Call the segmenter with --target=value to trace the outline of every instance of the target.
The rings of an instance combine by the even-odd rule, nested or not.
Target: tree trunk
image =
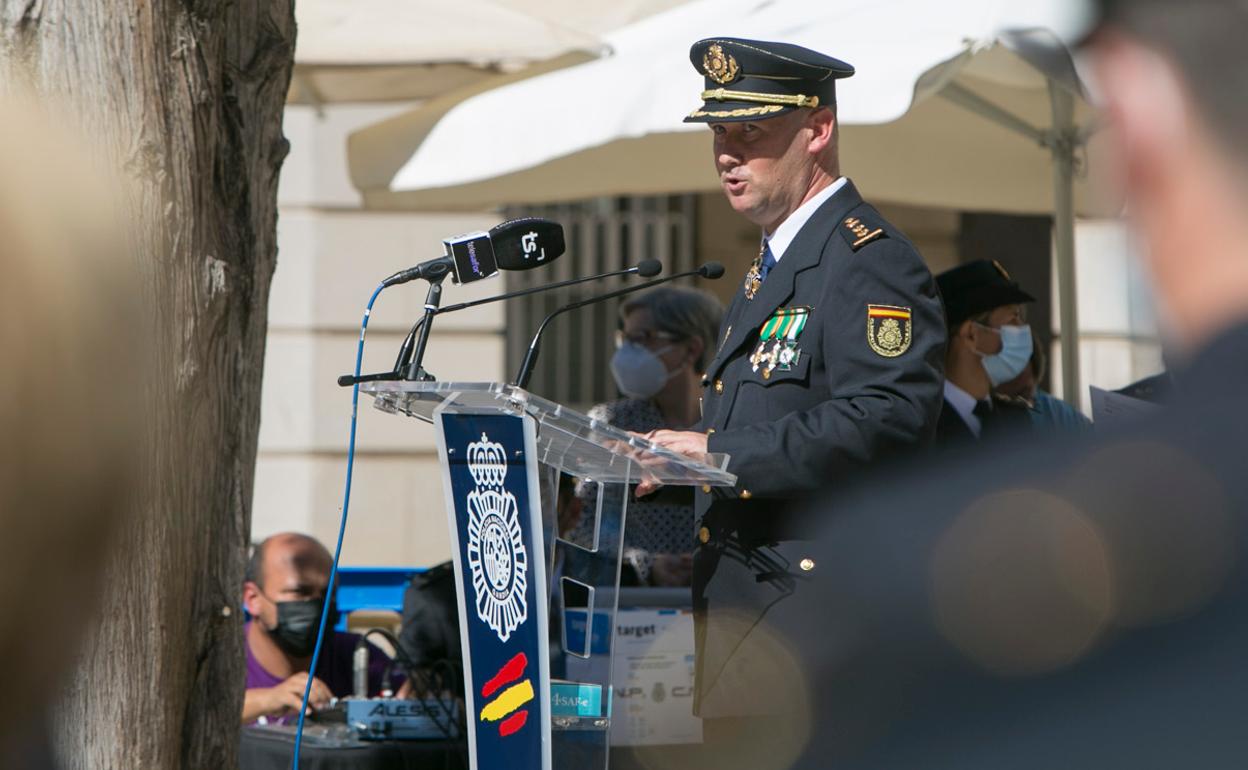
[[[152,385],[154,437],[144,498],[126,527],[103,586],[103,615],[93,628],[54,726],[59,755],[67,769],[235,768],[244,674],[239,603],[248,540],[268,296],[276,254],[276,194],[279,169],[287,151],[281,119],[293,61],[295,27],[292,1],[222,3],[191,0],[0,0],[0,81],[26,80],[39,94],[64,98],[81,107],[83,125],[115,146],[135,187],[132,202],[141,230],[140,258],[148,278],[149,303],[162,339],[155,353],[162,376]]]

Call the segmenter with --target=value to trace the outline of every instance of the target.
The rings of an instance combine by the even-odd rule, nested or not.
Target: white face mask
[[[1008,325],[993,329],[1001,335],[1002,349],[996,354],[980,354],[983,367],[993,387],[1011,381],[1021,373],[1029,362],[1033,352],[1033,344],[1029,325]]]
[[[616,351],[610,363],[610,368],[619,389],[627,397],[637,399],[648,399],[658,394],[670,379],[678,373],[679,369],[669,372],[659,356],[670,350],[671,346],[665,347],[658,351],[652,351],[641,345],[625,341]]]

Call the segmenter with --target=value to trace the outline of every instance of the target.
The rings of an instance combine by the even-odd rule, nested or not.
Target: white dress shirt
[[[790,244],[817,209],[848,182],[847,178],[842,176],[804,203],[784,220],[776,229],[775,233],[769,236],[763,235],[769,245],[773,256],[777,263],[780,260]]]

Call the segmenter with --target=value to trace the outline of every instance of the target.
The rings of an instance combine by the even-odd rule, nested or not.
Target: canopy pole
[[[1081,401],[1078,310],[1077,305],[1075,265],[1073,181],[1076,139],[1073,122],[1074,101],[1071,92],[1049,80],[1048,85],[1051,100],[1053,141],[1050,145],[1053,160],[1054,214],[1053,238],[1057,272],[1060,315],[1062,375],[1062,399],[1078,408]]]
[[[1048,133],[982,97],[957,82],[950,82],[939,92],[939,96],[965,109],[1008,129],[1024,136],[1040,145],[1049,146],[1051,139]]]

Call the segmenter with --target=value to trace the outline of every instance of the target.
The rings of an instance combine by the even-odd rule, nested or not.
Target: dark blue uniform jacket
[[[819,569],[803,551],[817,524],[786,511],[785,501],[800,498],[830,484],[849,483],[870,464],[875,469],[930,442],[941,407],[945,325],[936,283],[916,249],[847,183],[820,207],[799,232],[751,300],[740,287],[724,318],[719,348],[706,373],[702,428],[709,432],[708,450],[730,454],[729,470],[739,478],[735,488],[702,488],[694,508],[698,540],[693,577],[697,635],[698,709],[705,716],[750,714],[749,701],[726,682],[717,695],[720,676],[737,665],[753,666],[742,644],[761,620],[783,627],[804,622],[800,585]],[[758,360],[760,334],[779,310],[802,313],[806,319],[785,367]],[[777,349],[768,340],[762,352]]]

